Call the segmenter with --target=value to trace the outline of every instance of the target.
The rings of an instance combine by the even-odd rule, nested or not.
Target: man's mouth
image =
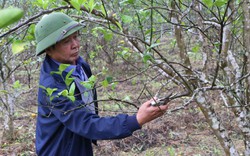
[[[79,52],[76,52],[71,55],[73,56],[78,56]]]

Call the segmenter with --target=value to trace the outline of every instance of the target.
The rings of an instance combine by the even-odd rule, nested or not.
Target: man
[[[60,12],[56,12],[45,16],[40,20],[36,26],[35,33],[37,43],[36,54],[39,55],[45,52],[46,56],[42,65],[40,73],[40,78],[38,96],[38,112],[36,132],[36,151],[38,155],[51,156],[89,156],[93,155],[92,147],[92,143],[96,143],[96,140],[109,139],[118,139],[131,136],[134,131],[139,129],[146,123],[164,114],[167,109],[166,105],[155,107],[150,105],[151,100],[144,103],[139,109],[136,115],[121,114],[111,117],[101,117],[97,115],[96,93],[95,89],[91,90],[86,89],[80,82],[85,81],[91,76],[91,71],[89,65],[79,56],[80,40],[79,42],[78,32],[84,25],[73,20],[68,16]],[[69,98],[66,93],[70,92],[75,84],[74,98]],[[64,71],[58,72],[62,64],[68,64]]]

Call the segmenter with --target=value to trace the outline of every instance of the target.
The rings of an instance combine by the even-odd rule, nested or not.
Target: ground
[[[93,145],[95,156],[223,156],[225,155],[218,141],[211,130],[200,110],[195,103],[191,103],[187,108],[172,112],[173,113],[167,113],[163,116],[143,126],[143,128],[134,132],[132,136],[127,138],[118,140],[98,141],[98,146]],[[15,139],[11,141],[7,141],[4,137],[0,138],[1,145],[0,156],[16,156],[14,155],[23,156],[35,156],[35,148],[34,144],[35,140],[35,131],[36,115],[25,110],[21,110],[15,114]],[[235,127],[229,112],[222,110],[219,113],[222,120],[226,122],[226,127],[229,131],[231,136],[233,139],[236,146],[239,150],[243,149],[242,140],[239,136],[239,132]],[[125,99],[132,100],[133,95],[140,92],[138,89],[138,83],[144,80],[140,79],[134,83],[125,82],[122,84],[116,86],[115,94],[121,98],[122,96],[126,95]],[[116,111],[122,108],[128,110],[127,108],[122,105],[110,105],[99,103],[100,107],[100,115],[102,116],[116,114]],[[172,101],[170,104],[170,109],[173,109],[177,105],[183,103],[180,101]],[[32,107],[33,111],[37,110],[34,104],[33,106],[27,106],[28,108]],[[154,87],[159,87],[161,83],[154,83]],[[3,118],[0,113],[0,122],[2,125]],[[106,90],[98,90],[98,93],[104,93]],[[99,95],[100,99],[105,98],[106,95]],[[0,127],[0,133],[2,134],[3,127]],[[36,103],[35,100],[29,103]],[[35,97],[31,97],[31,99],[35,99]]]
[[[130,137],[120,140],[102,141],[98,141],[98,146],[93,146],[96,156],[114,155],[121,156],[149,156],[153,155],[156,156],[187,156],[205,156],[203,155],[212,156],[223,156],[224,154],[217,140],[208,126],[204,118],[197,108],[194,105],[192,108],[185,110],[169,114],[167,113],[162,117],[152,122],[145,125],[142,129],[137,131]],[[34,115],[30,114],[22,117],[16,118],[15,122],[16,132],[16,139],[13,141],[2,140],[0,155],[6,156],[13,155],[26,155],[30,156],[35,155],[34,149],[35,129],[35,120]]]
[[[147,124],[140,130],[135,132],[131,137],[117,141],[100,141],[98,147],[95,147],[96,155],[115,155],[128,156],[132,156],[136,155],[141,156],[149,156],[153,155],[158,156],[165,156],[186,155],[190,156],[207,155],[223,155],[223,153],[218,142],[213,134],[209,129],[201,114],[199,112],[196,112],[183,115],[177,113],[175,114],[166,114],[162,117],[152,122]],[[185,110],[188,112],[190,110]]]

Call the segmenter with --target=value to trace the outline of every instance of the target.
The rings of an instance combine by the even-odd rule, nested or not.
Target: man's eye
[[[66,39],[62,42],[65,43],[69,43],[71,41],[68,39]]]
[[[74,39],[79,39],[80,37],[80,35],[76,35],[75,34]]]

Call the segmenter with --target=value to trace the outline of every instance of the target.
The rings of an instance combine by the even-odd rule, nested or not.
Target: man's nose
[[[72,38],[71,41],[73,46],[79,46],[79,42],[80,43],[78,39],[76,38]]]

